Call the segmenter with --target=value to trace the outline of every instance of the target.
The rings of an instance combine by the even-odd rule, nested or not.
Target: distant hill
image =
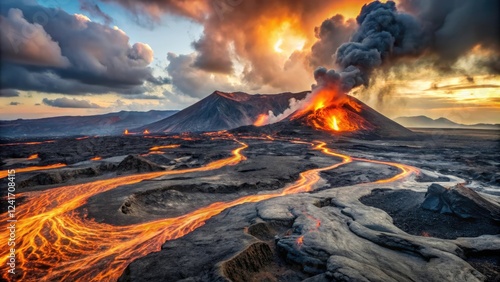
[[[153,133],[174,132],[188,132],[211,131],[225,130],[247,125],[253,124],[256,118],[261,114],[267,114],[270,110],[277,114],[281,113],[289,107],[289,101],[292,97],[298,100],[304,99],[308,92],[271,94],[257,94],[253,95],[241,92],[227,93],[219,91],[215,91],[210,95],[189,107],[171,116],[156,122],[142,126],[132,130],[136,132],[147,130]]]
[[[443,117],[435,119],[430,118],[426,116],[412,116],[408,117],[399,117],[393,120],[406,127],[415,128],[456,128],[479,129],[489,129],[500,130],[500,124],[484,124],[482,123],[470,125],[460,124],[452,121]]]
[[[101,115],[83,116],[65,116],[36,119],[20,119],[8,121],[0,121],[0,137],[8,138],[19,137],[57,137],[83,135],[108,135],[121,134],[124,130],[136,127],[163,119],[178,112],[173,110],[163,111],[152,110],[147,112],[129,111],[123,111]]]

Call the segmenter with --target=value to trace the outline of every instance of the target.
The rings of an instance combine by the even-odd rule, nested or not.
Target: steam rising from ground
[[[280,121],[286,118],[298,110],[302,109],[304,106],[310,103],[311,98],[313,95],[312,93],[308,93],[305,98],[301,100],[296,100],[295,98],[291,98],[289,101],[289,108],[286,109],[281,113],[275,116],[274,112],[270,110],[267,114],[268,115],[261,115],[259,121],[254,124],[260,126],[265,125],[272,124]]]

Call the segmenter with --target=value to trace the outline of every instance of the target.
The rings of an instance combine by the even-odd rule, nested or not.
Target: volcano
[[[362,135],[382,138],[399,137],[407,137],[415,135],[412,131],[399,124],[383,115],[354,97],[347,95],[335,103],[327,104],[320,103],[312,104],[304,109],[296,112],[288,117],[282,122],[308,126],[317,130],[328,131],[334,134],[351,135],[357,136]]]
[[[251,124],[258,124],[260,119],[271,112],[278,114],[290,109],[290,99],[304,100],[306,106],[294,112],[279,122],[268,126],[259,126],[263,129],[280,130],[291,130],[305,127],[334,134],[346,136],[360,136],[380,138],[403,137],[414,136],[413,132],[383,115],[354,97],[347,95],[334,99],[319,95],[311,97],[306,95],[311,92],[268,94],[257,94],[253,95],[241,92],[230,93],[215,91],[210,95],[191,106],[167,118],[132,130],[136,132],[143,132],[147,130],[152,133],[169,133],[215,131],[241,128],[244,131],[248,130],[253,131],[258,129]]]
[[[228,93],[219,91],[215,91],[210,95],[189,107],[169,117],[153,123],[131,130],[135,132],[142,132],[146,130],[152,133],[161,133],[166,132],[170,133],[189,132],[214,131],[231,129],[246,125],[253,124],[257,116],[272,111],[279,114],[289,107],[289,100],[293,98],[299,100],[304,99],[308,92],[271,94],[258,94],[252,95],[241,92]]]

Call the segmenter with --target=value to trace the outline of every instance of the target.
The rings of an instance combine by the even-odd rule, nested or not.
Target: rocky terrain
[[[188,216],[201,208],[258,196],[264,198],[225,209],[185,235],[165,242],[159,251],[134,260],[123,272],[118,281],[381,281],[495,281],[500,273],[498,268],[500,245],[498,165],[499,151],[497,132],[491,131],[418,131],[413,138],[367,140],[328,134],[297,127],[293,130],[269,126],[248,134],[249,128],[226,132],[200,134],[127,136],[30,140],[36,143],[5,144],[1,153],[3,170],[11,168],[21,169],[64,162],[65,167],[22,172],[17,175],[19,192],[49,191],[55,187],[150,173],[167,173],[155,178],[121,186],[93,195],[75,211],[100,224],[110,224],[126,228],[154,220]],[[311,187],[311,192],[295,194],[285,191],[305,179],[301,173],[315,171],[319,178]],[[241,162],[221,166],[217,169],[202,169],[234,154],[234,150],[241,147],[244,158]],[[326,154],[316,147],[318,140],[327,140],[326,147],[354,159],[344,164],[341,157]],[[398,180],[401,170],[393,163],[411,165],[419,169],[419,173],[412,173]],[[29,198],[19,198],[21,206],[29,204]],[[234,140],[247,144],[244,148]]]

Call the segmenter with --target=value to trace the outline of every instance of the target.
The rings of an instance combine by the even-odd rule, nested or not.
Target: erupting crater
[[[352,96],[346,95],[330,98],[320,93],[315,95],[307,106],[295,112],[283,121],[296,122],[311,127],[317,130],[327,131],[335,134],[364,135],[368,135],[390,137],[399,137],[412,135],[411,131],[388,118]]]

